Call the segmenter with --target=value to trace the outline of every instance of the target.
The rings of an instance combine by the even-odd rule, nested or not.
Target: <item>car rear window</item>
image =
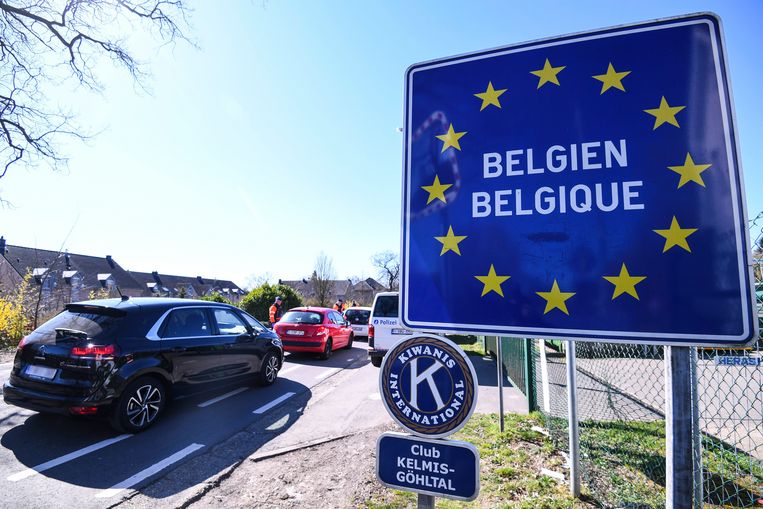
[[[57,315],[40,326],[27,336],[27,343],[34,343],[55,344],[56,340],[74,337],[80,338],[97,339],[102,336],[110,335],[114,332],[123,318],[119,316],[113,316],[113,313],[104,314],[91,312],[74,312],[67,310]]]
[[[370,310],[349,310],[345,312],[346,319],[352,324],[368,324],[370,316]]]
[[[289,311],[282,316],[280,323],[310,324],[321,324],[323,321],[323,315],[317,312],[299,311]]]
[[[373,316],[377,318],[397,318],[398,314],[399,296],[395,295],[390,295],[386,296],[378,296],[375,303],[373,311]]]

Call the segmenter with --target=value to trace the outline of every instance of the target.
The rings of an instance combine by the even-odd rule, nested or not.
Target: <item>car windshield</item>
[[[373,311],[373,316],[377,318],[398,318],[398,307],[399,299],[397,295],[387,295],[385,296],[378,296],[375,303]]]
[[[370,310],[356,310],[350,309],[345,312],[345,318],[352,324],[368,324],[370,315]]]
[[[301,311],[289,311],[281,318],[280,323],[309,324],[321,324],[323,320],[323,316],[319,313],[315,312]]]
[[[74,337],[84,339],[84,336],[91,339],[96,338],[106,330],[113,330],[123,318],[107,314],[71,312],[67,310],[57,315],[43,324],[28,335],[26,343],[36,343],[53,344],[59,339]]]

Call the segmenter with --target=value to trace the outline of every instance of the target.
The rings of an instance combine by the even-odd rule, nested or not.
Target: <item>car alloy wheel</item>
[[[275,354],[270,351],[263,360],[257,379],[258,384],[264,386],[271,385],[277,378],[278,372],[280,369],[280,364],[279,360]]]
[[[137,428],[142,428],[151,424],[157,417],[161,409],[162,397],[161,391],[151,382],[138,388],[127,401],[126,414],[130,423]]]
[[[151,376],[143,376],[130,383],[124,390],[114,409],[111,418],[111,423],[114,428],[120,431],[133,433],[143,431],[153,424],[164,409],[165,403],[165,389],[161,381]]]

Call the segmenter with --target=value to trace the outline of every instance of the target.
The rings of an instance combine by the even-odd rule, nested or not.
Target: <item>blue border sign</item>
[[[476,405],[478,387],[476,373],[471,362],[461,348],[448,339],[435,337],[421,336],[399,342],[385,355],[380,371],[380,391],[383,403],[391,417],[405,429],[418,436],[434,438],[443,437],[454,433],[466,424]]]
[[[450,440],[432,440],[414,437],[396,433],[383,433],[377,441],[377,475],[381,483],[387,487],[458,500],[473,500],[479,495],[479,454],[475,446],[466,442]]]
[[[721,22],[714,14],[699,14],[537,41],[412,65],[406,74],[401,300],[401,318],[406,327],[423,330],[681,345],[739,345],[758,337],[743,182]]]

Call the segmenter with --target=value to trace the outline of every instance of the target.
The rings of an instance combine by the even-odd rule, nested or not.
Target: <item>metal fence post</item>
[[[569,449],[570,461],[570,492],[576,498],[580,496],[579,446],[579,433],[577,415],[576,365],[575,360],[575,342],[570,340],[567,344],[566,358],[567,362],[567,384],[568,406]]]
[[[528,403],[528,411],[532,412],[538,408],[537,401],[537,395],[534,372],[533,345],[533,339],[525,338],[524,340],[525,362],[525,392]]]
[[[692,434],[693,456],[693,477],[694,509],[702,509],[703,505],[704,493],[703,489],[702,450],[700,423],[699,394],[699,384],[697,376],[698,352],[697,347],[690,347],[691,358],[690,363],[691,391],[692,397]]]
[[[418,494],[417,501],[417,509],[435,509],[435,497],[430,495]]]

